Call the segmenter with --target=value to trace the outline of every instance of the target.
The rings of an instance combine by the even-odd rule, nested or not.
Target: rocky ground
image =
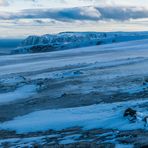
[[[147,146],[148,134],[147,132],[142,130],[128,131],[122,131],[122,132],[115,130],[111,130],[95,129],[86,131],[78,127],[73,127],[73,128],[61,130],[62,131],[56,131],[50,130],[45,132],[41,132],[25,134],[16,134],[15,132],[11,131],[12,132],[6,131],[0,131],[1,138],[6,140],[0,140],[0,143],[2,147],[43,147],[62,147],[60,148],[66,147],[70,148],[75,147],[101,147],[99,148],[106,147],[112,148],[117,147],[133,147],[137,148],[141,147],[145,147]]]

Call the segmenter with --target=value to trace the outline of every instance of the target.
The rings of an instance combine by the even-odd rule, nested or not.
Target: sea
[[[13,50],[19,46],[20,46],[22,39],[0,39],[0,55],[7,55],[11,54],[12,50]]]

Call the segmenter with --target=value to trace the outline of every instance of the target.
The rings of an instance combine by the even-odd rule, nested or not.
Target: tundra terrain
[[[42,53],[11,55],[4,55],[0,56],[0,147],[66,147],[70,148],[75,147],[107,147],[111,148],[126,147],[133,147],[138,148],[144,146],[148,146],[148,125],[146,125],[142,118],[132,122],[123,116],[125,110],[130,107],[141,113],[142,117],[148,116],[148,39],[133,41],[96,46]]]

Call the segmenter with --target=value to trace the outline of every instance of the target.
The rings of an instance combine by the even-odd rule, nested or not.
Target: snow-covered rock
[[[17,49],[12,52],[15,53],[29,53],[44,52],[67,49],[83,47],[97,45],[110,43],[127,41],[143,39],[147,39],[148,37],[148,32],[112,32],[108,33],[102,32],[62,32],[64,33],[54,34],[48,34],[40,36],[30,36],[23,40],[21,44]]]

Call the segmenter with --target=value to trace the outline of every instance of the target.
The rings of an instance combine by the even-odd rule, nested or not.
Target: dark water
[[[19,46],[22,40],[20,39],[0,39],[0,55],[6,54],[10,54],[12,50]]]

